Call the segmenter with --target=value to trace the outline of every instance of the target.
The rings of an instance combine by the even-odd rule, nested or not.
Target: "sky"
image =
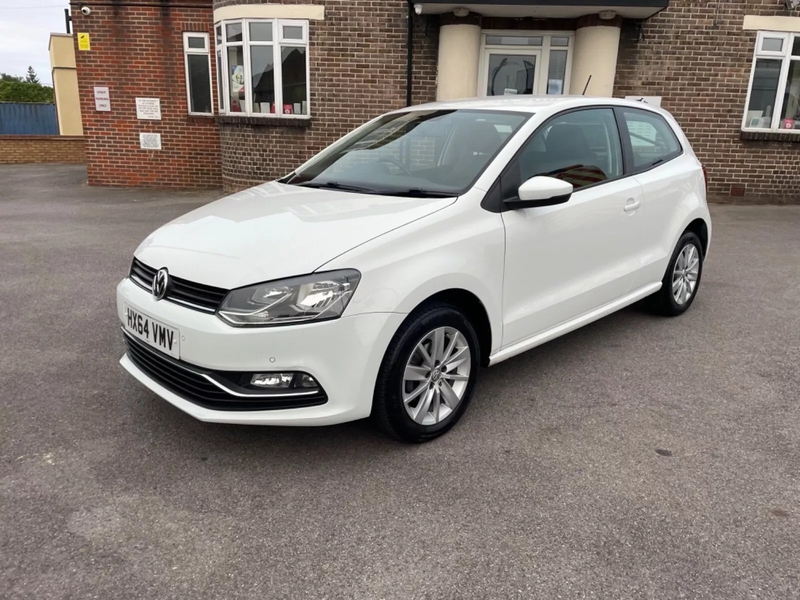
[[[58,0],[0,0],[0,71],[14,75],[24,75],[29,65],[33,66],[41,82],[47,84],[52,84],[48,47],[50,32],[65,33],[64,8],[68,7],[68,0],[59,3]]]

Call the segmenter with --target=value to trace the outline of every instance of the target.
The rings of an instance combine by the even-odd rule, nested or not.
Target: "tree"
[[[40,82],[36,73],[32,66],[29,66],[27,70],[26,76],[24,81],[28,83],[35,84],[39,84]]]
[[[22,81],[9,81],[0,81],[0,101],[11,102],[27,102],[52,103],[54,99],[53,88],[48,86],[44,86],[38,83],[30,83]]]
[[[15,82],[19,82],[23,80],[22,77],[12,75],[5,73],[0,73],[0,81],[4,82],[9,81]]]

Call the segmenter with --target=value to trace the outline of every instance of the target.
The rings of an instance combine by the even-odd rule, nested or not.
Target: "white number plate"
[[[180,358],[180,335],[179,330],[165,325],[136,310],[124,305],[125,314],[123,325],[126,331],[151,346],[176,358]]]

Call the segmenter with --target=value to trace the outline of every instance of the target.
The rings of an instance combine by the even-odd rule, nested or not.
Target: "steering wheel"
[[[396,166],[408,176],[412,176],[411,172],[398,160],[388,156],[378,159],[377,163],[387,163],[392,164]]]

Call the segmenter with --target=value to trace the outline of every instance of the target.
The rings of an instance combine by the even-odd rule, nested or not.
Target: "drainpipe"
[[[413,40],[414,18],[414,13],[413,0],[407,0],[408,15],[407,24],[407,52],[406,87],[406,106],[411,106],[412,102],[413,65]]]

